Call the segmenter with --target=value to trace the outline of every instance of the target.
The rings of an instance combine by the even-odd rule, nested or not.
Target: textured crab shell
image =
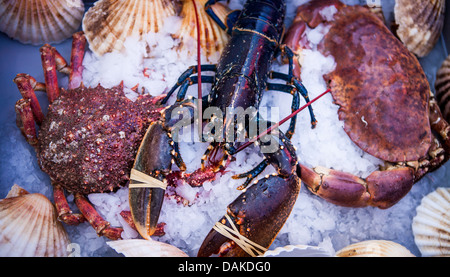
[[[45,43],[58,43],[70,37],[79,28],[84,12],[84,5],[82,0],[72,0],[68,1],[52,0],[4,0],[0,2],[0,30],[9,36],[23,43],[37,45]]]
[[[148,95],[139,96],[135,103],[124,96],[123,87],[119,86],[108,89],[99,86],[95,88],[81,87],[69,90],[61,90],[60,97],[49,106],[48,114],[39,131],[38,159],[41,169],[49,175],[54,183],[59,183],[69,191],[87,193],[110,191],[126,184],[138,148],[146,129],[151,121],[159,118],[159,112],[154,103],[159,98]]]
[[[423,70],[416,57],[412,55],[398,39],[394,37],[381,20],[366,8],[359,6],[346,6],[333,16],[335,20],[319,48],[326,55],[331,54],[335,59],[337,65],[334,71],[324,76],[331,89],[334,100],[340,107],[338,112],[340,120],[344,121],[344,129],[351,139],[364,151],[383,160],[392,162],[415,161],[426,155],[431,145],[431,133],[429,119],[429,96],[430,88]]]
[[[450,120],[450,56],[448,56],[437,73],[435,85],[436,92],[436,96],[441,110],[445,119],[448,121]]]
[[[164,20],[168,17],[176,14],[173,1],[167,0],[151,0],[147,1],[137,0],[100,0],[93,5],[86,13],[83,19],[82,27],[87,39],[89,43],[89,47],[96,55],[100,56],[108,52],[119,51],[123,49],[126,38],[135,36],[139,38],[144,34],[151,32],[157,32],[163,25]]]
[[[396,24],[399,26],[396,32],[398,36],[408,49],[419,57],[423,57],[429,54],[436,44],[441,34],[444,24],[445,0],[421,0],[417,1],[403,0],[396,0],[394,11]]]
[[[437,188],[435,191],[429,194],[422,199],[420,206],[416,207],[417,214],[413,219],[412,228],[415,242],[420,251],[423,256],[450,256],[450,188]]]
[[[0,200],[0,256],[26,257],[35,256],[58,256],[60,257],[67,256],[67,247],[70,243],[67,233],[61,223],[57,219],[56,210],[53,205],[44,195],[37,193],[30,194],[21,188],[14,187],[8,198]]]

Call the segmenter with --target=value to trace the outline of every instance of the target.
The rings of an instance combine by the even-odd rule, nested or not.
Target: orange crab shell
[[[332,92],[333,98],[339,106],[339,119],[344,122],[344,129],[351,139],[362,149],[366,152],[385,161],[394,162],[415,161],[426,155],[431,145],[432,137],[429,120],[429,96],[430,88],[425,75],[417,59],[406,48],[388,29],[380,19],[366,8],[359,6],[347,6],[337,1],[326,1],[317,6],[305,5],[300,7],[297,16],[311,27],[318,26],[320,18],[319,11],[327,4],[334,4],[338,11],[335,15],[330,29],[319,46],[319,50],[326,56],[331,55],[335,58],[336,66],[334,71],[323,76]]]

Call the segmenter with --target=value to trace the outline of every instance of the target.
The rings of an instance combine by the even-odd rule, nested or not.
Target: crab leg
[[[334,204],[347,207],[360,207],[373,206],[385,209],[394,205],[408,193],[415,181],[414,170],[408,167],[401,167],[383,171],[375,171],[365,179],[360,178],[351,174],[321,167],[311,169],[303,165],[299,165],[302,179],[310,191],[319,196]]]
[[[16,125],[20,128],[28,143],[34,147],[36,147],[38,143],[37,133],[36,132],[35,123],[32,112],[31,103],[30,105],[31,100],[22,98],[16,102],[15,108],[16,114]]]
[[[71,67],[69,78],[69,88],[75,88],[80,86],[82,82],[82,72],[83,68],[82,64],[84,56],[85,51],[86,39],[82,31],[73,34],[72,50],[71,55],[71,62],[70,69]]]
[[[58,219],[65,223],[69,225],[76,225],[85,221],[85,218],[80,214],[74,214],[70,208],[67,201],[66,197],[65,197],[63,188],[59,185],[58,184],[54,184],[54,190],[53,192],[55,205],[57,210],[58,215]]]
[[[15,82],[21,94],[24,99],[30,99],[30,104],[34,119],[39,126],[44,118],[41,108],[34,91],[37,83],[35,79],[27,74],[21,73],[17,74],[13,81]],[[41,88],[43,86],[38,86]]]
[[[95,209],[82,194],[76,192],[75,197],[75,202],[77,206],[83,215],[89,222],[93,227],[99,236],[104,236],[110,239],[116,240],[121,238],[121,234],[123,230],[122,228],[109,227],[110,223],[104,220],[98,213]]]

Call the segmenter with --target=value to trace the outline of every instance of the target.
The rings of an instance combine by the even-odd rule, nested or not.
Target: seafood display
[[[410,51],[419,57],[423,57],[429,54],[430,52],[435,46],[442,32],[444,24],[445,4],[445,0],[422,0],[413,2],[406,0],[396,0],[394,9],[395,19],[395,32],[400,39]]]
[[[143,135],[150,122],[159,117],[158,97],[154,98],[147,94],[141,96],[134,102],[124,96],[123,86],[106,89],[99,85],[95,88],[85,87],[81,82],[84,51],[86,41],[82,32],[73,34],[73,45],[70,65],[62,58],[55,48],[47,44],[40,48],[45,78],[45,84],[37,82],[33,77],[22,73],[17,75],[14,80],[23,98],[16,102],[17,123],[28,142],[35,148],[41,169],[49,175],[54,186],[54,196],[59,219],[68,224],[77,224],[87,219],[93,226],[98,234],[113,239],[119,239],[122,229],[109,227],[109,223],[103,220],[84,196],[90,193],[111,191],[118,187],[126,185],[129,179],[129,173],[134,157]],[[34,90],[46,90],[50,105],[46,116],[44,116]],[[73,214],[68,205],[63,188],[75,194],[75,201],[82,214]],[[57,70],[69,75],[69,86],[68,90],[58,88]],[[35,129],[35,122],[40,127],[38,134]]]
[[[395,204],[409,192],[413,184],[422,178],[425,174],[438,168],[449,158],[450,148],[450,127],[441,114],[422,68],[418,61],[386,27],[380,19],[366,8],[359,6],[348,6],[338,1],[311,1],[299,7],[293,24],[287,32],[286,43],[297,53],[311,46],[303,34],[306,28],[314,28],[322,23],[331,25],[318,49],[326,56],[332,55],[336,62],[336,68],[324,78],[332,92],[334,101],[340,107],[338,113],[340,120],[344,122],[344,130],[355,144],[366,152],[386,162],[385,166],[363,179],[347,173],[321,167],[312,169],[300,164],[302,180],[312,192],[335,204],[352,207],[376,206],[382,208],[388,208]],[[321,12],[325,8],[335,8],[333,18],[324,17]],[[302,65],[296,63],[296,73],[299,74]],[[342,44],[343,40],[349,43]]]
[[[0,23],[0,31],[5,33],[12,38],[24,43],[38,45],[45,43],[57,43],[71,37],[73,33],[77,31],[81,23],[84,13],[84,5],[82,0],[61,1],[57,0],[6,0],[0,2],[0,16],[2,19]]]
[[[423,198],[419,207],[417,207],[417,214],[413,219],[412,228],[416,244],[420,250],[421,254],[426,257],[437,256],[450,256],[450,189],[441,187]]]
[[[186,89],[190,85],[198,82],[199,77],[205,82],[214,84],[203,108],[217,107],[219,112],[212,117],[222,117],[224,125],[220,127],[226,134],[235,133],[236,128],[244,128],[248,138],[253,131],[250,126],[261,126],[263,119],[257,111],[264,88],[293,94],[292,107],[293,112],[299,108],[300,95],[309,103],[307,91],[299,81],[293,77],[291,65],[288,73],[271,72],[270,79],[284,80],[286,84],[273,84],[268,82],[269,72],[276,50],[280,52],[292,61],[292,52],[287,48],[278,47],[282,37],[286,7],[284,1],[264,1],[250,0],[245,3],[244,7],[232,28],[230,41],[226,46],[218,64],[210,65],[193,66],[184,73],[162,102],[165,103],[178,87],[177,103],[168,108],[163,119],[150,127],[141,147],[133,169],[144,176],[149,175],[148,187],[140,179],[136,188],[130,184],[130,207],[137,229],[144,238],[152,235],[156,227],[164,196],[164,184],[171,169],[171,162],[176,163],[181,170],[185,169],[178,147],[171,139],[174,135],[174,127],[180,121],[172,116],[172,109],[182,107],[190,110],[190,114],[194,114],[195,104],[192,98],[185,99]],[[249,172],[235,176],[235,178],[245,178],[244,191],[227,209],[227,213],[210,232],[199,249],[198,256],[210,256],[217,253],[221,256],[252,256],[269,247],[282,227],[293,207],[300,189],[300,180],[297,175],[297,160],[294,148],[290,141],[295,129],[295,116],[286,135],[277,129],[264,136],[258,141],[265,158],[259,166]],[[216,173],[224,169],[228,161],[237,151],[239,143],[228,139],[214,140],[202,158],[202,168],[190,175],[198,187],[205,179],[205,175],[214,180]],[[235,116],[225,114],[226,110],[253,109],[249,116],[250,123],[243,127],[237,127]],[[248,186],[268,165],[272,165],[278,172],[263,178]],[[203,76],[192,76],[201,70],[215,73],[217,77]],[[217,162],[212,159],[212,152],[222,151],[223,155]],[[206,160],[212,160],[212,167],[203,165]],[[315,119],[311,109],[311,125],[315,125]],[[225,235],[231,228],[235,229],[233,235]],[[153,179],[160,183],[155,186]],[[264,126],[271,126],[268,121]]]
[[[195,256],[246,257],[251,256],[274,257],[404,257],[449,255],[448,217],[450,194],[447,181],[450,146],[449,103],[449,57],[433,77],[439,54],[446,46],[437,43],[444,26],[445,0],[421,1],[414,4],[401,0],[392,5],[395,25],[384,23],[385,8],[360,1],[361,7],[350,0],[283,0],[149,0],[56,1],[52,0],[5,0],[0,3],[0,31],[7,35],[0,38],[0,47],[6,39],[9,45],[31,44],[40,46],[22,45],[27,52],[19,66],[6,59],[13,69],[11,74],[4,95],[13,92],[2,117],[6,124],[0,139],[4,183],[24,185],[26,189],[14,185],[0,204],[0,256],[67,256],[71,245],[81,245],[81,256],[122,255],[129,257],[184,257]],[[336,150],[319,136],[348,141],[349,147]],[[330,158],[322,159],[314,151],[322,146]],[[43,71],[34,71],[38,48]],[[71,36],[73,41],[56,45]]]
[[[67,256],[67,247],[70,243],[69,237],[61,223],[57,219],[57,215],[56,210],[52,203],[43,195],[38,193],[29,193],[15,184],[6,199],[0,199],[0,257],[62,257]]]
[[[343,248],[336,253],[336,256],[341,257],[414,257],[414,255],[407,249],[403,246],[397,243],[391,241],[379,240],[370,240],[353,244]]]

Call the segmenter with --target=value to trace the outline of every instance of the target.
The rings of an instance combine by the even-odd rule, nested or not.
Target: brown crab
[[[120,239],[122,229],[113,227],[99,215],[83,195],[111,191],[127,184],[137,150],[145,132],[151,122],[159,118],[161,107],[157,104],[161,97],[153,97],[147,94],[141,95],[134,102],[125,97],[123,85],[107,89],[100,86],[93,88],[85,87],[82,83],[82,64],[86,40],[82,32],[73,34],[73,40],[70,67],[54,47],[46,44],[40,49],[46,84],[36,82],[34,78],[26,74],[18,74],[14,79],[23,97],[16,102],[17,123],[29,143],[35,148],[40,168],[50,176],[54,189],[54,199],[60,220],[68,224],[77,224],[87,219],[99,235],[103,235],[111,239]],[[35,90],[46,91],[50,104],[47,115],[43,115],[35,94]],[[70,209],[64,194],[63,188],[75,195],[75,202],[82,214],[74,214]],[[69,85],[67,90],[58,88],[57,71],[69,74]],[[37,135],[34,122],[40,127]]]
[[[386,209],[398,202],[424,174],[437,168],[447,160],[450,153],[450,126],[443,118],[432,94],[425,75],[418,61],[386,27],[381,19],[364,6],[347,6],[337,0],[314,0],[299,7],[294,22],[287,33],[285,42],[298,54],[310,45],[304,34],[306,28],[314,28],[322,23],[331,25],[329,30],[317,48],[326,56],[333,55],[337,65],[334,71],[324,76],[336,104],[340,106],[338,113],[340,118],[344,123],[344,129],[354,143],[367,153],[385,161],[385,166],[364,179],[346,173],[320,167],[312,169],[300,164],[301,178],[312,192],[335,204],[352,207],[375,206]],[[336,9],[332,19],[324,12],[323,8]],[[300,64],[296,64],[296,74],[300,73]]]

